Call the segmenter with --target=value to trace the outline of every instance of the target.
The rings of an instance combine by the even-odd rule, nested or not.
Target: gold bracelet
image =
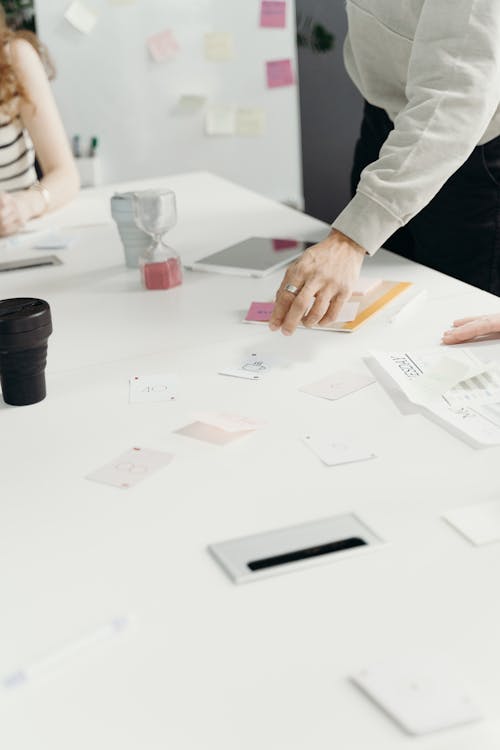
[[[49,209],[51,197],[49,190],[38,181],[29,188],[30,191],[39,193],[44,203],[44,208],[40,212],[36,214],[36,218],[42,215]]]

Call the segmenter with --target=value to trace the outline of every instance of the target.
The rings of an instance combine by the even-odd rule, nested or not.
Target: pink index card
[[[263,427],[265,423],[261,421],[242,416],[221,412],[199,412],[196,416],[197,421],[202,423],[207,424],[229,433],[238,433],[248,431],[253,431]]]
[[[294,85],[294,76],[292,68],[292,63],[290,59],[285,59],[283,60],[269,61],[266,63],[267,79],[268,88],[272,88],[279,87]]]
[[[275,303],[273,302],[252,302],[245,318],[246,321],[259,322],[267,322],[269,321],[273,311]]]
[[[171,30],[165,30],[151,36],[147,39],[147,45],[150,53],[155,62],[164,62],[173,59],[179,51],[179,46]]]
[[[298,242],[294,240],[286,239],[273,239],[272,242],[274,251],[279,251],[281,250],[294,248],[298,246]]]
[[[261,7],[260,26],[264,28],[284,28],[286,25],[286,4],[285,0],[262,0]]]

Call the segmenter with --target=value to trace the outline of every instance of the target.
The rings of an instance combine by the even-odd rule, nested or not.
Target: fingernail
[[[269,326],[269,327],[271,331],[275,331],[278,330],[279,326],[274,323],[270,323]]]
[[[288,336],[292,335],[292,331],[291,331],[287,329],[283,329],[282,332],[284,336]]]

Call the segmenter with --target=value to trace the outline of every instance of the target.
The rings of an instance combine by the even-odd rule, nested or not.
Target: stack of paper
[[[372,352],[373,358],[412,403],[422,406],[448,427],[478,446],[500,445],[500,371],[496,366],[484,363],[467,349],[456,350],[444,356],[441,349],[425,352]]]

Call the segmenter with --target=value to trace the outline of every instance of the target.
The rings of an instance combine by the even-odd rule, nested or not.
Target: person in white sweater
[[[382,246],[489,291],[500,294],[500,0],[347,0],[348,34],[343,52],[347,71],[365,99],[365,113],[355,157],[352,200],[333,223],[328,238],[308,249],[288,270],[276,295],[275,309],[269,327],[290,336],[302,320],[307,326],[331,324],[353,288],[366,255],[372,255]]]

